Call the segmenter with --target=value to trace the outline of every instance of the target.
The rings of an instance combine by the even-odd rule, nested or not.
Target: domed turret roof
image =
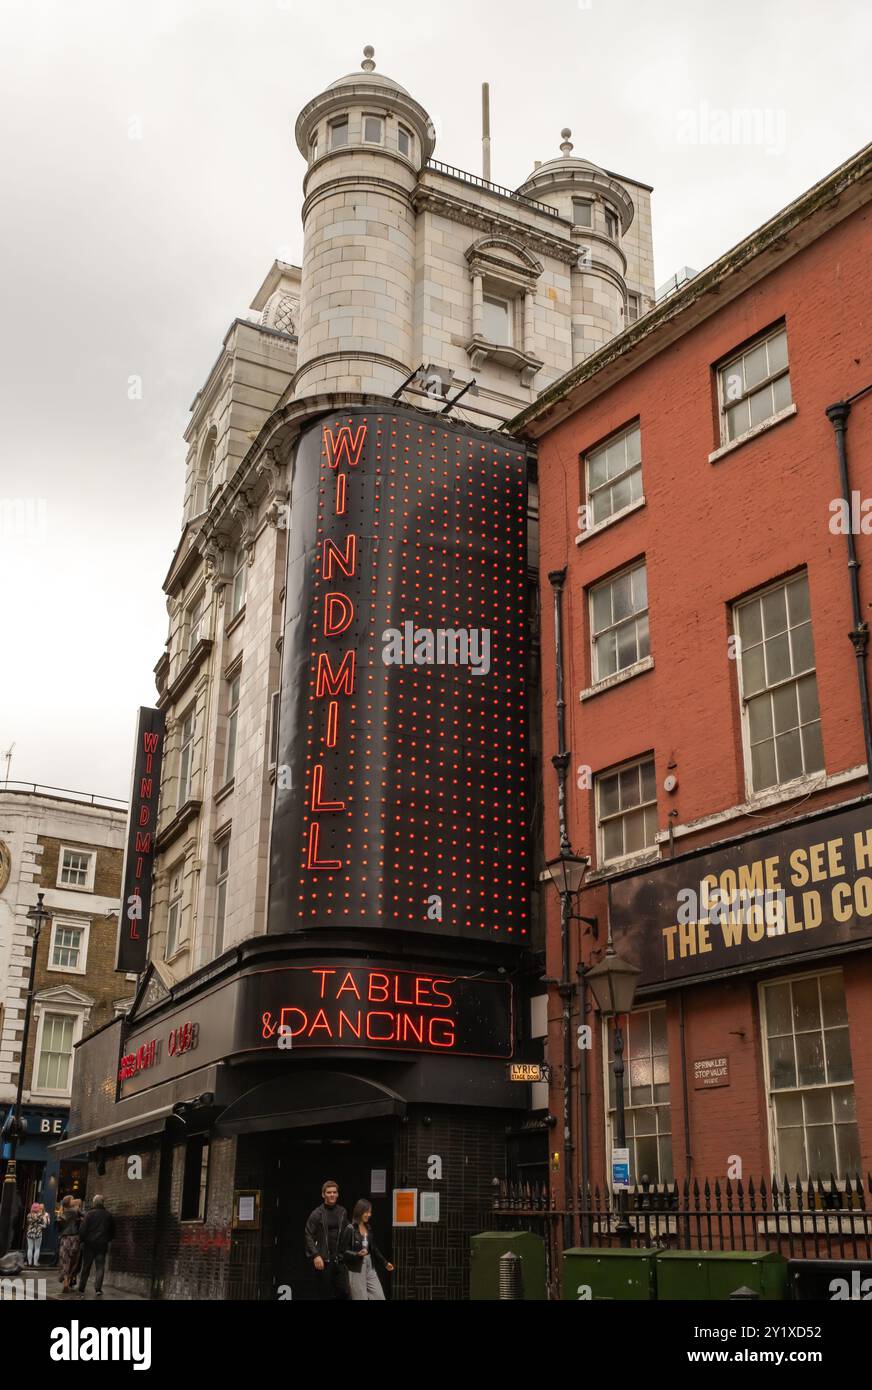
[[[571,131],[568,127],[561,130],[562,142],[560,147],[562,154],[540,164],[532,171],[524,183],[528,183],[530,180],[553,173],[561,173],[591,171],[604,175],[604,170],[589,160],[572,156],[573,145],[570,140]]]
[[[326,90],[331,91],[350,85],[358,86],[363,85],[399,92],[405,95],[410,96],[406,88],[383,73],[375,73],[374,50],[370,44],[364,48],[364,58],[360,66],[362,71],[353,72],[329,84]]]

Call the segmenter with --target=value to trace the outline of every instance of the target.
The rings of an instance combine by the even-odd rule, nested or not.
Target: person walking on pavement
[[[348,1269],[351,1301],[385,1301],[385,1296],[375,1268],[376,1263],[389,1274],[395,1267],[385,1259],[375,1241],[370,1225],[372,1206],[366,1198],[355,1203],[351,1223],[345,1228],[340,1245],[340,1253]]]
[[[63,1282],[63,1292],[70,1292],[71,1282],[78,1262],[80,1251],[80,1237],[81,1213],[75,1199],[69,1195],[63,1199],[58,1220],[59,1250],[59,1277]]]
[[[34,1267],[39,1265],[41,1246],[44,1233],[50,1221],[43,1204],[36,1202],[32,1204],[26,1220],[26,1230],[27,1266]]]
[[[349,1299],[348,1273],[339,1255],[340,1240],[347,1225],[347,1212],[338,1202],[339,1193],[338,1184],[333,1180],[326,1180],[322,1187],[322,1204],[311,1212],[305,1227],[305,1245],[306,1255],[312,1262],[318,1282],[320,1300],[344,1300]]]
[[[92,1208],[85,1216],[81,1230],[82,1260],[79,1281],[79,1290],[80,1296],[84,1295],[88,1277],[93,1263],[95,1267],[95,1296],[101,1296],[108,1247],[115,1235],[114,1220],[110,1212],[106,1210],[103,1196],[98,1194],[93,1198]]]

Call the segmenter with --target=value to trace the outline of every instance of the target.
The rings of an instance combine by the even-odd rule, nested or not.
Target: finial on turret
[[[368,44],[364,49],[364,59],[361,64],[361,68],[366,72],[370,72],[374,70],[376,65],[373,60],[374,56],[374,47]]]
[[[562,141],[560,148],[565,158],[569,157],[574,147],[570,140],[570,137],[572,133],[570,128],[566,127],[561,130]]]

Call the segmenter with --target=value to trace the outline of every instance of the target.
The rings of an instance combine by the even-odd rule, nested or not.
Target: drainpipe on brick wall
[[[871,385],[851,397],[827,407],[825,412],[835,432],[841,487],[850,520],[846,532],[853,619],[854,626],[848,634],[853,646],[856,659],[868,783],[872,792],[872,726],[870,718],[866,660],[869,638],[868,624],[862,618],[859,587],[859,563],[856,552],[846,446],[846,430],[852,402],[872,390]]]
[[[572,904],[569,894],[561,893],[561,976],[558,991],[562,1004],[563,1103],[564,1168],[563,1183],[565,1212],[563,1226],[563,1249],[569,1249],[572,1244],[572,1218],[568,1210],[572,1185],[573,1155],[571,1101],[571,1016],[573,988],[569,977]],[[550,572],[548,578],[554,593],[554,616],[556,671],[556,702],[558,753],[551,758],[558,780],[558,812],[561,855],[571,853],[566,820],[566,783],[570,752],[566,746],[562,632],[562,595],[566,572],[566,567],[559,571]]]
[[[685,1153],[685,1178],[689,1179],[692,1173],[693,1159],[691,1144],[689,1110],[689,1100],[687,1062],[684,989],[679,989],[679,1027],[680,1035],[683,1109]]]

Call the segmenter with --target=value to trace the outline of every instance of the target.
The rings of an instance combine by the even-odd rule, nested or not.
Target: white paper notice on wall
[[[419,1220],[423,1223],[427,1222],[436,1223],[440,1220],[440,1194],[436,1192],[419,1192]]]
[[[238,1220],[241,1222],[249,1222],[255,1220],[255,1198],[252,1196],[240,1196],[238,1203]]]
[[[387,1171],[375,1169],[371,1171],[370,1195],[378,1195],[386,1193],[386,1183]]]

